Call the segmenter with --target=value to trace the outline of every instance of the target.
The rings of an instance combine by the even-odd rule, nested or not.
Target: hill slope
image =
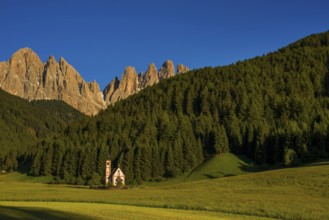
[[[186,180],[195,180],[210,179],[222,177],[234,176],[248,173],[251,172],[261,171],[255,166],[254,166],[252,161],[248,158],[242,155],[237,156],[231,153],[225,153],[223,154],[214,156],[208,160],[207,160],[199,166],[188,175]]]
[[[37,101],[29,102],[23,99],[9,94],[1,90],[0,91],[0,149],[0,169],[9,171],[17,169],[19,164],[26,162],[27,156],[34,153],[35,149],[31,151],[28,149],[42,139],[48,136],[61,132],[67,125],[71,121],[77,119],[81,119],[85,117],[79,112],[73,109],[63,102],[53,101]]]
[[[152,87],[148,87],[136,95],[131,96],[102,112],[96,117],[71,125],[65,130],[65,134],[44,142],[34,156],[31,173],[35,175],[54,175],[70,183],[99,183],[104,173],[104,164],[106,156],[110,154],[115,167],[119,163],[126,174],[126,181],[139,183],[144,180],[160,177],[170,177],[189,172],[205,160],[216,154],[221,154],[228,151],[246,155],[257,163],[281,164],[290,166],[318,158],[327,158],[329,150],[329,138],[328,134],[329,116],[329,32],[308,37],[270,54],[223,67],[198,69],[163,81]]]

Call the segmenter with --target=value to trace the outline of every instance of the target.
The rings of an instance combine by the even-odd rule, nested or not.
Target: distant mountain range
[[[133,94],[147,87],[155,84],[164,79],[172,77],[176,74],[173,62],[169,60],[165,62],[158,72],[154,64],[150,64],[145,74],[141,73],[137,74],[134,67],[128,66],[123,73],[121,81],[117,78],[113,79],[106,87],[102,93],[96,81],[90,82],[85,81],[74,67],[68,63],[65,59],[61,57],[58,63],[53,56],[50,56],[46,63],[43,63],[37,54],[31,48],[22,48],[14,53],[8,62],[0,62],[0,88],[9,93],[30,100],[61,100],[65,102],[81,112],[88,115],[96,115],[101,109],[105,109],[109,105],[113,104],[118,101],[124,99]],[[184,73],[190,69],[179,63],[177,67],[177,73]]]
[[[125,174],[127,184],[151,180],[156,181],[190,172],[213,156],[229,152],[247,156],[256,164],[280,166],[291,166],[319,159],[329,159],[329,31],[307,37],[269,54],[222,67],[196,69],[172,78],[174,74],[174,64],[170,61],[165,62],[159,72],[152,63],[145,74],[137,74],[133,67],[127,67],[120,81],[116,78],[108,85],[102,94],[96,82],[88,83],[84,81],[74,68],[62,58],[57,62],[52,56],[44,65],[31,49],[22,49],[15,53],[9,61],[0,63],[0,80],[2,88],[27,99],[53,99],[66,101],[90,114],[96,114],[99,110],[116,102],[114,106],[109,107],[94,117],[87,117],[68,105],[59,101],[28,101],[0,90],[0,170],[5,172],[25,168],[32,176],[51,175],[56,183],[86,184],[100,184],[105,170],[104,163],[109,154],[114,165],[119,165]],[[188,69],[180,65],[177,72],[183,72]]]

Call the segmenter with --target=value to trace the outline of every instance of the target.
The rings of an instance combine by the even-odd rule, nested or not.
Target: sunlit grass
[[[189,175],[187,177],[188,180],[198,180],[205,179],[222,177],[229,176],[234,176],[248,173],[250,172],[259,171],[256,166],[253,166],[252,161],[244,156],[238,156],[231,153],[224,153],[226,154],[217,155],[206,161],[198,167]]]
[[[3,180],[4,180],[7,182],[21,182],[38,183],[47,183],[53,178],[50,176],[44,176],[32,177],[28,175],[26,174],[28,173],[12,172],[11,173],[5,174],[1,174],[0,177],[0,181]]]
[[[106,204],[90,203],[77,203],[55,202],[0,202],[0,218],[11,219],[18,219],[23,216],[27,219],[52,219],[53,216],[56,219],[144,219],[178,219],[188,219],[203,219],[207,220],[216,219],[259,219],[266,219],[264,218],[255,218],[255,217],[226,214],[215,212],[181,210],[157,208],[119,205]]]
[[[87,187],[83,187],[60,185],[52,185],[23,182],[7,182],[4,176],[0,176],[0,201],[47,201],[70,202],[85,202],[130,205],[149,207],[168,208],[189,210],[210,211],[225,213],[230,213],[251,216],[260,216],[284,219],[329,219],[329,214],[328,210],[329,204],[329,165],[322,165],[278,170],[248,174],[237,176],[181,183],[170,182],[156,186],[143,186],[127,189],[129,190],[91,190]]]
[[[240,155],[240,156],[230,153],[224,153],[226,154],[216,155],[211,158],[207,160],[189,173],[184,174],[178,177],[166,179],[165,181],[159,182],[146,182],[142,184],[145,186],[151,186],[155,185],[155,186],[172,184],[193,181],[198,180],[211,179],[215,178],[224,177],[235,176],[252,172],[256,172],[261,170],[260,168],[254,165],[251,160],[244,156]]]

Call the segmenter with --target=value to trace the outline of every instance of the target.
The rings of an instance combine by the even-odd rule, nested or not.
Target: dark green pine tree
[[[151,157],[152,171],[151,176],[154,177],[158,177],[163,176],[164,170],[162,165],[161,164],[160,159],[160,155],[159,150],[157,145],[156,145],[151,148]]]
[[[229,145],[227,136],[226,131],[223,125],[220,125],[220,126],[216,128],[214,138],[214,152],[217,154],[221,154],[229,151]]]
[[[173,177],[174,165],[173,158],[173,154],[172,149],[170,146],[166,152],[165,150],[165,159],[164,163],[165,171],[165,175],[168,177]]]
[[[48,176],[52,174],[52,167],[53,151],[52,144],[50,144],[44,153],[44,154],[41,161],[41,172],[40,170],[41,175]]]
[[[134,182],[140,184],[142,181],[141,164],[142,166],[142,157],[141,148],[137,147],[134,152],[133,170],[133,174]]]
[[[62,165],[64,150],[64,145],[63,141],[59,140],[58,140],[54,142],[53,147],[53,152],[52,165],[52,169],[51,171],[53,176],[59,176],[60,174],[60,170]]]
[[[104,144],[102,144],[97,150],[97,158],[96,162],[97,166],[96,170],[99,175],[104,175],[105,171],[105,162],[107,158],[108,154],[108,147]]]
[[[40,171],[41,169],[42,157],[43,153],[44,153],[42,149],[39,149],[33,159],[33,160],[30,171],[29,173],[33,176],[37,176],[41,175]]]
[[[82,159],[81,175],[83,179],[87,180],[92,178],[94,171],[96,171],[97,155],[97,148],[94,148],[90,146],[89,145],[87,149],[84,153],[83,160]]]
[[[146,179],[146,181],[150,180],[152,171],[151,160],[151,150],[150,148],[145,146],[146,147],[141,148],[141,162],[140,167],[141,175],[141,179],[145,181]]]
[[[133,162],[134,164],[134,152],[130,148],[126,148],[121,154],[118,161],[118,165],[120,165],[121,166],[124,173],[125,173],[125,177],[127,181],[127,183],[133,183],[135,182],[134,177]]]

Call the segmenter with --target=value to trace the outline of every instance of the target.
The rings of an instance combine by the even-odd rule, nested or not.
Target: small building
[[[120,186],[125,185],[125,176],[121,169],[120,168],[120,167],[117,168],[112,171],[111,180],[111,182],[113,186]]]
[[[105,185],[109,185],[108,184],[110,180],[111,170],[111,160],[107,159],[106,162],[105,177]]]
[[[119,165],[118,168],[113,169],[111,173],[111,160],[107,159],[106,161],[105,178],[105,185],[109,185],[109,182],[111,182],[111,185],[114,186],[121,186],[125,185],[125,176],[120,167]]]

